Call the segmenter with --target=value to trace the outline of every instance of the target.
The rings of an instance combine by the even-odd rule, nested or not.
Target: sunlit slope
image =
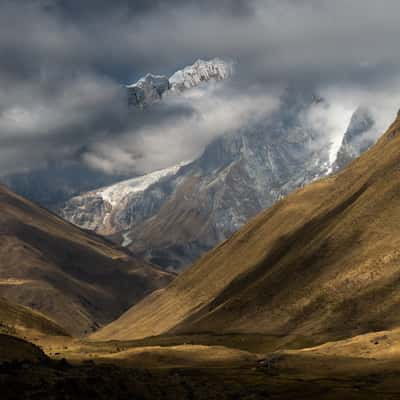
[[[85,232],[44,209],[0,186],[0,295],[11,301],[34,309],[41,312],[55,321],[70,333],[79,335],[90,332],[114,319],[135,302],[153,290],[164,285],[172,279],[168,274],[132,258],[126,253],[98,236]]]
[[[400,304],[400,120],[399,117],[375,146],[337,175],[313,183],[293,193],[269,209],[261,213],[230,239],[206,255],[165,289],[154,293],[133,307],[116,321],[93,336],[102,339],[128,339],[173,332],[177,333],[204,332],[228,333],[233,332],[315,336],[315,342],[352,336],[361,333],[390,328],[400,324],[400,314],[396,312]]]

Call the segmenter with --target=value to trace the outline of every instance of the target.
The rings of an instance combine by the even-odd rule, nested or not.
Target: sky
[[[384,129],[400,107],[400,53],[398,49],[400,2],[393,0],[242,0],[174,0],[168,1],[136,0],[0,0],[0,175],[39,168],[50,162],[77,162],[106,173],[130,175],[147,172],[195,157],[214,137],[243,128],[257,115],[268,114],[278,106],[280,93],[288,86],[307,87],[325,98],[330,107],[315,111],[308,117],[337,142],[346,127],[353,111],[361,104],[374,110],[378,129]],[[168,100],[145,112],[127,108],[124,85],[133,82],[148,72],[170,76],[176,70],[192,63],[198,58],[209,59],[215,57],[227,58],[235,62],[235,75],[223,85],[211,85],[206,92],[183,101]]]

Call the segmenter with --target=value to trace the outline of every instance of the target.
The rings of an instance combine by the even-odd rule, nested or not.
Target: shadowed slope
[[[43,351],[38,347],[31,343],[15,337],[7,335],[0,334],[0,363],[9,362],[21,361],[33,363],[38,362],[45,361],[47,358]],[[5,388],[4,383],[2,386],[2,392]]]
[[[29,338],[33,335],[43,335],[66,336],[67,334],[63,329],[54,322],[47,318],[43,315],[28,308],[15,304],[13,304],[2,298],[0,298],[0,332]]]
[[[30,307],[43,313],[53,319],[70,333],[79,334],[92,331],[98,327],[112,320],[134,303],[153,290],[162,286],[171,280],[171,276],[149,265],[133,259],[125,252],[101,238],[79,229],[3,187],[0,187],[0,295],[16,303]]]
[[[307,335],[314,336],[316,342],[349,336],[360,333],[389,328],[400,324],[400,316],[394,310],[399,307],[400,261],[400,145],[400,120],[398,118],[376,145],[339,174],[316,182],[293,193],[256,217],[230,239],[210,252],[165,289],[154,293],[132,308],[119,319],[94,335],[95,338],[129,339],[162,334],[168,332],[180,333],[201,332],[229,332]]]

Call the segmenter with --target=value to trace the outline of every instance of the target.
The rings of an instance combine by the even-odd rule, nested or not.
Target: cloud
[[[112,139],[95,144],[85,155],[85,161],[94,167],[109,173],[128,173],[134,170],[141,173],[173,165],[179,161],[194,159],[199,153],[212,139],[225,134],[233,134],[258,120],[260,116],[267,117],[279,104],[279,97],[272,92],[267,94],[254,91],[241,94],[231,90],[223,83],[219,82],[197,89],[192,90],[183,95],[174,95],[166,96],[162,102],[146,110],[152,123],[144,123],[142,112],[138,116],[141,120],[134,131],[129,130],[116,142]]]
[[[295,84],[310,88],[328,101],[330,107],[314,109],[308,117],[313,125],[329,127],[323,130],[336,144],[352,112],[363,102],[372,109],[377,120],[377,129],[383,129],[393,117],[399,103],[397,93],[399,78],[398,25],[399,3],[394,0],[385,0],[378,3],[373,0],[263,0],[183,1],[117,0],[112,2],[104,0],[71,1],[53,0],[1,0],[0,5],[0,49],[2,56],[0,67],[0,171],[5,174],[22,169],[36,168],[54,160],[80,162],[109,173],[130,174],[166,166],[186,158],[193,158],[216,136],[241,129],[262,111],[266,114],[276,106],[278,95],[284,87]],[[221,87],[214,87],[202,96],[183,100],[169,98],[150,112],[140,113],[127,109],[123,84],[137,79],[148,72],[170,75],[177,69],[199,58],[211,58],[217,56],[235,59],[237,67],[235,77]]]

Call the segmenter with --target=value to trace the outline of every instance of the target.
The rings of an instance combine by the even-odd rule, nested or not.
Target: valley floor
[[[400,359],[397,349],[397,331],[369,334],[312,348],[295,350],[276,350],[276,338],[259,335],[234,335],[218,336],[212,335],[168,336],[128,342],[87,342],[65,337],[47,337],[34,339],[49,358],[41,357],[33,359],[19,353],[17,360],[0,362],[0,385],[1,399],[208,399],[400,399]],[[300,339],[292,346],[299,347]],[[387,354],[383,358],[377,354]]]

